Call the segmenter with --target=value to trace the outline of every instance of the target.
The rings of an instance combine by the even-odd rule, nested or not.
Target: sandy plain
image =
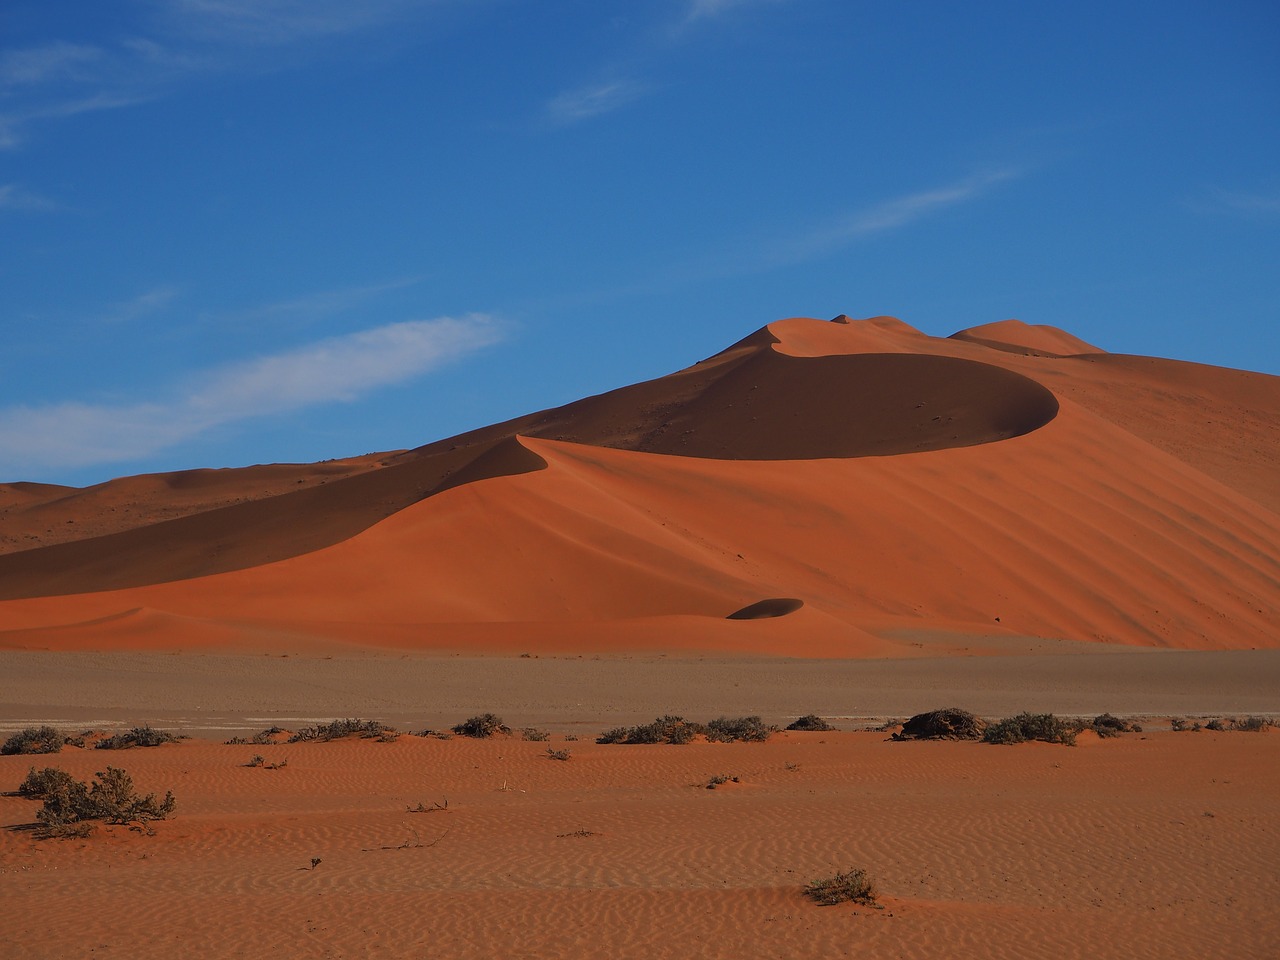
[[[240,746],[198,740],[117,754],[66,748],[57,765],[85,779],[108,762],[128,768],[140,790],[174,790],[179,811],[146,834],[109,826],[90,839],[36,842],[27,831],[36,803],[0,796],[0,923],[7,957],[585,957],[1271,957],[1280,947],[1275,911],[1280,855],[1280,735],[1204,732],[1133,734],[1104,742],[1084,735],[1077,746],[890,741],[876,732],[784,733],[763,744],[603,745],[554,733],[550,742],[402,737],[398,740]],[[806,882],[858,866],[878,882],[881,908],[814,905],[802,895]],[[17,784],[32,758],[0,756],[0,783]],[[257,753],[282,769],[244,766]],[[712,791],[705,786],[716,775],[739,778]],[[547,749],[569,750],[567,761],[549,759]]]

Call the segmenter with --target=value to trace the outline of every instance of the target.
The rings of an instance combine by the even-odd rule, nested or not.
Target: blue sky
[[[684,367],[779,317],[892,314],[936,336],[1010,317],[1058,326],[1104,348],[1280,373],[1280,13],[1273,2],[884,3],[802,0],[4,0],[0,27],[0,479],[86,484],[128,473],[339,457],[415,445]]]

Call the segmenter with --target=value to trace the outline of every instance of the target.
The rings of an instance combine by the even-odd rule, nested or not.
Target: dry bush
[[[956,707],[951,707],[914,715],[904,722],[901,731],[892,735],[892,739],[897,740],[926,739],[975,740],[981,739],[988,725],[986,721],[972,713]]]
[[[381,742],[393,742],[400,736],[395,729],[376,721],[350,718],[335,720],[327,724],[322,724],[300,730],[289,738],[288,743],[305,742],[327,742],[358,735],[361,739],[376,739]]]
[[[830,877],[810,882],[805,890],[806,896],[818,903],[824,905],[833,905],[846,902],[855,902],[871,906],[876,904],[878,892],[873,882],[864,869],[855,869]]]
[[[93,821],[104,821],[111,824],[146,823],[152,820],[164,819],[173,812],[176,803],[171,791],[161,800],[153,793],[141,796],[136,793],[132,779],[124,770],[108,766],[105,771],[97,772],[92,784],[87,784],[54,767],[37,772],[33,767],[18,791],[22,796],[43,800],[43,808],[36,814],[43,837],[81,837],[89,835]]]
[[[1037,741],[1067,745],[1075,745],[1076,733],[1068,723],[1051,714],[1034,714],[1023,712],[1012,718],[1006,718],[987,726],[983,736],[984,742],[998,744],[1012,744],[1031,741]]]
[[[567,761],[571,759],[571,752],[568,748],[562,749],[555,749],[548,746],[546,753],[549,759],[560,761]]]
[[[452,727],[452,732],[458,735],[481,739],[492,737],[499,734],[508,735],[512,732],[509,727],[504,724],[501,718],[491,712],[480,715],[474,716]]]
[[[182,738],[171,733],[154,729],[148,726],[134,728],[126,732],[111,736],[96,743],[96,749],[128,749],[136,747],[153,747],[168,743],[177,743]]]
[[[611,729],[598,737],[596,742],[602,744],[656,744],[660,743],[679,744],[687,744],[697,736],[706,733],[707,729],[704,725],[686,721],[681,716],[667,715],[647,724],[630,727],[620,727]]]
[[[50,726],[45,725],[37,727],[29,727],[9,737],[0,748],[0,755],[25,755],[50,754],[59,752],[67,740],[58,730]]]
[[[823,718],[812,713],[798,718],[786,727],[785,730],[792,731],[823,732],[832,731],[837,729]]]
[[[1092,729],[1100,738],[1109,738],[1116,737],[1124,733],[1142,733],[1142,728],[1139,724],[1116,717],[1107,712],[1094,718],[1090,724],[1079,724],[1079,730]]]
[[[708,740],[716,742],[732,742],[736,741],[753,742],[763,742],[768,740],[776,730],[776,727],[765,725],[759,716],[731,718],[721,716],[706,725],[706,736]]]
[[[550,735],[547,731],[532,727],[527,727],[522,730],[522,738],[527,741],[540,742],[544,742],[550,739]]]

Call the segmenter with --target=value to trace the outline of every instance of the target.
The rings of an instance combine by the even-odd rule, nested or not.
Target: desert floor
[[[118,728],[145,722],[198,734],[178,744],[116,752],[69,748],[52,757],[0,756],[0,791],[14,790],[32,764],[58,766],[85,780],[109,764],[127,769],[142,792],[173,790],[178,811],[148,834],[117,825],[80,840],[36,840],[32,830],[37,803],[0,795],[0,953],[5,957],[701,957],[1271,957],[1279,955],[1280,733],[1169,732],[1168,716],[1275,711],[1277,652],[1187,653],[1034,649],[982,657],[854,662],[735,659],[336,656],[300,657],[3,652],[5,731],[35,721]],[[1082,734],[1079,746],[895,742],[863,727],[871,716],[897,716],[954,703],[992,716],[1024,709],[1146,715],[1146,732],[1109,740]],[[402,736],[399,740],[231,746],[221,740],[274,723],[295,729],[311,718],[374,717],[408,731],[445,727],[486,709],[550,731],[550,742]],[[671,712],[699,719],[758,712],[776,723],[809,711],[842,718],[837,733],[780,733],[764,744],[596,745],[601,730]],[[802,895],[805,883],[853,867],[865,868],[880,885],[882,908],[814,905]],[[255,753],[283,768],[246,767]],[[715,775],[740,779],[710,791]]]
[[[238,747],[204,739],[124,752],[66,749],[54,758],[0,757],[0,785],[15,788],[33,760],[49,761],[85,779],[108,763],[126,768],[142,791],[173,789],[178,812],[146,833],[106,826],[86,840],[36,840],[29,829],[37,804],[13,795],[0,799],[0,924],[7,958],[94,957],[979,957],[1273,957],[1280,949],[1275,903],[1280,895],[1280,734],[1161,731],[1102,741],[1088,734],[1075,746],[890,741],[878,732],[783,733],[764,744],[603,745],[553,732],[549,742],[420,738]],[[814,905],[802,895],[805,882],[854,867],[865,868],[879,884],[882,908]],[[713,790],[705,786],[717,774],[740,779]],[[245,766],[255,753],[282,769]],[[547,749],[570,751],[565,762],[548,757]]]

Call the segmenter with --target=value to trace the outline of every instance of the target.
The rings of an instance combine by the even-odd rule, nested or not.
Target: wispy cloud
[[[40,407],[11,407],[0,411],[0,461],[6,470],[68,468],[138,459],[194,437],[215,427],[334,402],[350,402],[379,388],[405,382],[500,340],[500,326],[488,315],[474,314],[461,317],[396,323],[320,341],[289,351],[220,367],[190,379],[195,383],[164,399],[124,404],[59,403]]]
[[[178,296],[180,292],[178,288],[173,286],[163,286],[148,290],[128,300],[112,305],[103,318],[105,322],[114,324],[127,323],[157,313],[170,305]]]
[[[789,238],[774,247],[770,258],[781,263],[803,260],[826,252],[858,239],[896,229],[979,198],[1001,183],[1019,177],[1022,173],[1014,168],[1003,168],[977,174],[947,185],[888,199],[855,211],[838,220],[824,224]]]
[[[429,10],[455,0],[233,0],[169,0],[132,6],[140,14],[120,20],[119,33],[124,38],[98,47],[58,40],[22,49],[0,50],[0,149],[14,149],[26,139],[25,129],[37,122],[69,117],[86,111],[118,108],[156,99],[193,77],[232,70],[271,71],[320,53],[316,41],[353,35],[408,19],[422,18]]]
[[[1195,209],[1210,213],[1227,214],[1252,218],[1272,218],[1280,215],[1280,190],[1267,193],[1232,191],[1215,188],[1210,191],[1208,199],[1194,202],[1190,205]]]
[[[331,289],[234,312],[230,314],[219,315],[218,319],[242,323],[297,318],[309,323],[345,312],[368,303],[390,293],[412,287],[421,282],[420,277],[406,277],[369,285]]]
[[[770,2],[778,2],[778,0],[690,0],[685,14],[684,23],[691,23],[712,19],[727,13],[733,9]]]
[[[57,41],[52,43],[35,47],[0,52],[0,86],[28,86],[34,84],[71,79],[82,76],[87,65],[102,58],[103,52],[99,47]]]
[[[0,185],[0,210],[48,210],[53,209],[57,206],[51,201],[43,197],[25,190],[16,184]]]
[[[632,102],[648,91],[645,85],[631,81],[620,80],[591,84],[563,92],[550,100],[546,106],[547,119],[554,125],[568,125],[614,111]]]

